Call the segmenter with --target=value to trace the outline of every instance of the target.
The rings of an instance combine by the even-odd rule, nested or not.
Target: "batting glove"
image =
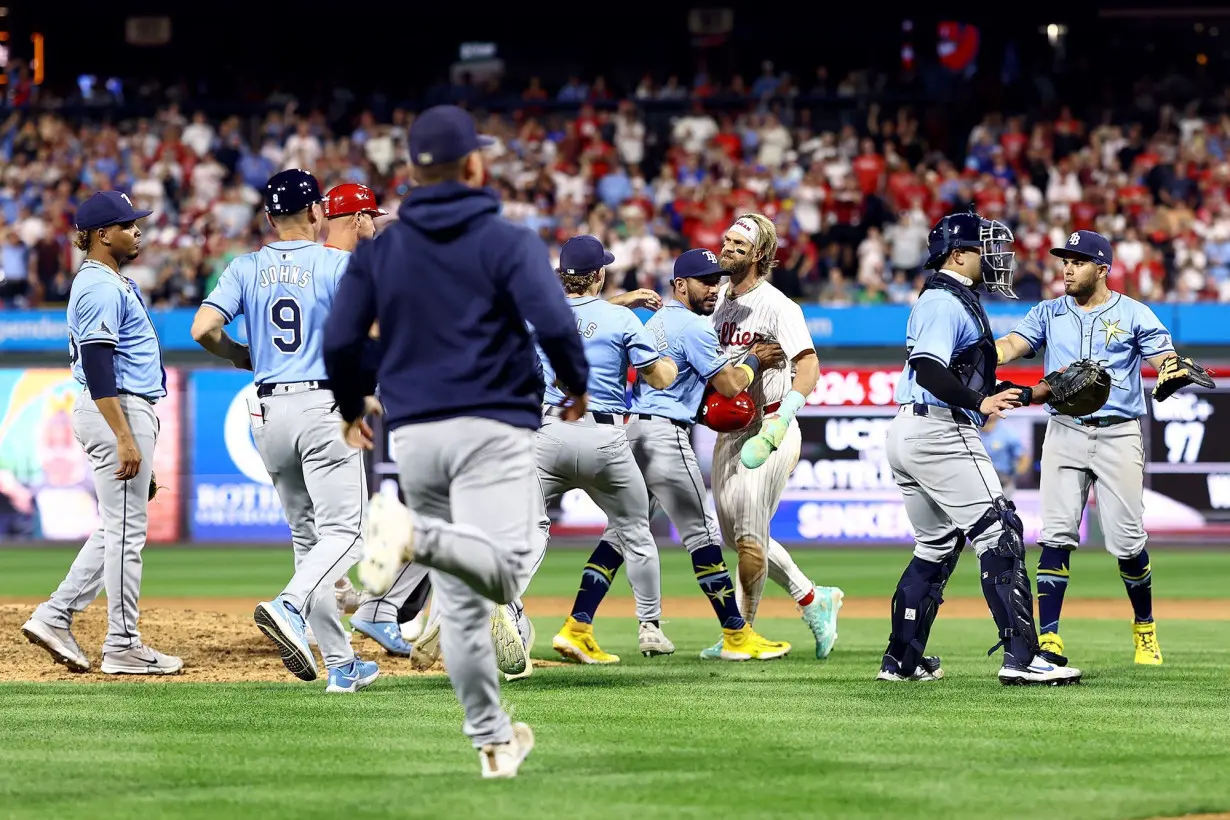
[[[780,447],[789,428],[789,421],[779,416],[770,416],[763,421],[760,432],[745,443],[741,449],[741,462],[747,469],[755,469],[764,464],[772,453]]]

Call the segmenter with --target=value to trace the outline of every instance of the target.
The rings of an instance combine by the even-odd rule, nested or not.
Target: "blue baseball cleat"
[[[301,680],[308,681],[316,680],[318,674],[316,663],[306,636],[306,622],[302,615],[284,602],[280,596],[275,601],[258,603],[254,613],[254,620],[262,632],[277,646],[284,664],[289,671]]]
[[[376,663],[369,661],[363,661],[356,656],[351,662],[339,667],[330,668],[328,674],[328,684],[325,691],[329,693],[354,693],[367,687],[379,677],[379,669]]]
[[[350,623],[353,630],[375,641],[383,647],[389,655],[404,657],[409,657],[413,651],[413,645],[405,640],[401,634],[400,624],[393,622],[372,622],[351,618]]]

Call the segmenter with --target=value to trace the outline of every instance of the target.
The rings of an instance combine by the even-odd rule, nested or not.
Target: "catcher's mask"
[[[1014,252],[1007,248],[1014,240],[1013,233],[1004,223],[984,218],[977,213],[969,212],[945,216],[933,227],[928,238],[929,255],[925,267],[937,271],[949,253],[958,248],[971,248],[979,250],[983,283],[989,292],[1001,294],[1008,298],[1018,298],[1012,287],[1014,272]]]

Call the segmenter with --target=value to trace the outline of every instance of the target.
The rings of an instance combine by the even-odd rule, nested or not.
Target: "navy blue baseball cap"
[[[592,235],[579,235],[571,238],[564,243],[561,250],[559,268],[562,273],[575,274],[592,272],[612,263],[615,258],[613,254],[605,250],[599,239]]]
[[[117,191],[101,191],[94,194],[79,206],[76,213],[76,230],[90,230],[133,221],[149,216],[153,211],[134,208],[128,195]]]
[[[438,105],[428,109],[416,117],[410,128],[408,137],[411,162],[417,166],[429,166],[459,160],[476,150],[490,146],[495,142],[492,138],[479,135],[473,117],[462,108],[451,105]]]
[[[674,278],[688,278],[708,276],[714,274],[724,274],[717,257],[711,250],[701,248],[685,251],[675,261],[673,267]]]
[[[1050,253],[1056,257],[1067,258],[1085,259],[1109,266],[1113,265],[1113,256],[1111,244],[1105,237],[1093,231],[1080,230],[1072,233],[1064,246],[1050,249]]]
[[[292,168],[277,173],[268,180],[264,194],[264,204],[266,212],[273,215],[282,215],[295,213],[303,210],[315,203],[325,201],[318,182],[311,173],[297,168]]]

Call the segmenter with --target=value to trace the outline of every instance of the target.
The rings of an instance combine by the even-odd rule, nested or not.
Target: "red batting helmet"
[[[755,418],[756,408],[749,394],[745,390],[732,398],[726,398],[714,390],[706,395],[699,412],[699,421],[717,432],[734,432],[746,428]]]
[[[368,186],[358,183],[342,183],[328,191],[325,201],[325,216],[330,218],[361,213],[370,213],[373,217],[387,215],[387,211],[379,207],[375,193]]]

